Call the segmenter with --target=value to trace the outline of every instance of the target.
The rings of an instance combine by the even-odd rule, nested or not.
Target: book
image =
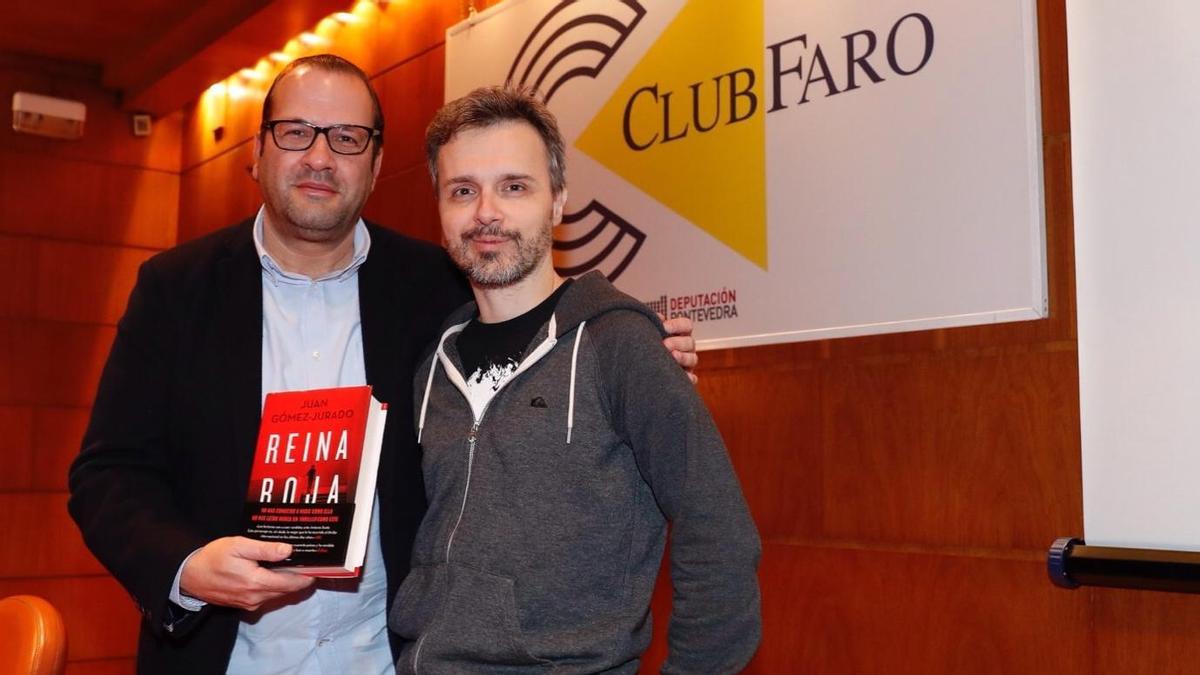
[[[265,401],[245,505],[243,535],[254,539],[292,544],[292,556],[282,561],[266,564],[274,569],[324,577],[357,577],[363,562],[371,519],[387,407],[372,396],[369,385],[268,393]]]

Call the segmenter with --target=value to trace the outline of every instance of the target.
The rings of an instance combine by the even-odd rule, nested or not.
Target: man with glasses
[[[140,673],[391,673],[394,661],[385,624],[386,604],[407,571],[413,536],[426,506],[412,418],[412,377],[416,359],[449,312],[470,297],[466,285],[440,248],[365,223],[359,215],[381,169],[384,121],[377,97],[363,71],[340,57],[325,55],[295,60],[279,74],[264,100],[262,129],[255,140],[254,174],[264,199],[257,217],[155,256],[142,267],[103,374],[82,451],[71,468],[69,508],[92,551],[133,596],[143,614],[137,666]],[[238,537],[263,396],[269,391],[371,384],[378,399],[390,403],[368,551],[360,580],[331,581],[272,571],[259,563],[285,559],[288,545]],[[685,352],[677,357],[685,366],[694,363],[690,336],[667,343]]]

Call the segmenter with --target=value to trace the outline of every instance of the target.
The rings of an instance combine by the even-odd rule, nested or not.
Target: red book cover
[[[369,385],[301,391],[270,392],[266,397],[246,500],[244,533],[247,537],[267,541],[281,541],[293,545],[293,556],[272,566],[315,576],[357,576],[364,556],[374,494],[386,407],[373,398]]]

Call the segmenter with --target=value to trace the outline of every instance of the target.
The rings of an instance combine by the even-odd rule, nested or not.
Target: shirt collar
[[[360,217],[357,221],[354,228],[354,247],[352,259],[343,267],[332,271],[318,278],[314,278],[284,270],[271,256],[264,247],[263,237],[265,206],[259,208],[253,227],[253,241],[263,269],[276,286],[280,281],[309,283],[330,280],[344,280],[352,277],[366,260],[371,243],[369,231]]]

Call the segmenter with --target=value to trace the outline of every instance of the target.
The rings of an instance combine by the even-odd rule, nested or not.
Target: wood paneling
[[[756,368],[736,371],[720,371],[701,377],[700,390],[725,440],[761,537],[815,538],[821,535],[825,505],[821,415],[819,392],[819,373],[814,369],[776,371]]]
[[[379,22],[389,11],[398,11],[394,8],[371,3],[354,3],[354,8],[352,14],[356,17],[355,21],[344,24],[337,22],[323,22],[317,28],[316,34],[331,41],[326,51],[342,57],[355,64],[371,77],[382,69],[393,64],[384,61],[383,51],[379,42],[380,37]]]
[[[380,71],[404,63],[420,53],[443,44],[446,28],[466,18],[462,0],[436,1],[425,0],[416,2],[390,3],[378,22],[378,42],[380,50],[378,61],[381,65]],[[432,92],[412,91],[409,95],[416,100],[431,97]],[[496,2],[477,2],[475,6],[481,8]]]
[[[1094,647],[1096,651],[1096,675],[1190,675],[1197,672],[1200,661],[1200,599],[1193,595],[1107,589],[1093,589],[1083,592],[1092,596],[1094,611]]]
[[[23,237],[0,236],[0,269],[5,270],[16,283],[4,284],[0,291],[0,317],[29,317],[33,315],[35,286],[28,281],[35,278],[38,243],[35,239]]]
[[[0,491],[29,489],[33,481],[33,455],[34,419],[33,409],[25,406],[0,406],[0,462],[4,463],[0,471]]]
[[[1043,134],[1047,136],[1067,135],[1070,131],[1070,122],[1068,90],[1068,71],[1065,4],[1062,0],[1042,0],[1037,3],[1042,119]]]
[[[261,108],[266,89],[237,97],[226,95],[207,96],[184,109],[185,117],[181,161],[185,176],[204,162],[233,151],[243,151],[246,157],[252,157],[252,151],[239,147],[251,143],[261,123]],[[215,131],[220,126],[220,132]]]
[[[50,241],[41,241],[38,252],[38,262],[36,316],[43,319],[114,325],[124,312],[127,299],[135,283],[139,266],[156,252],[150,249],[133,248]]]
[[[437,47],[397,66],[374,80],[374,84],[381,98],[387,125],[387,135],[381,179],[415,167],[425,168],[425,160],[423,139],[426,127],[442,102],[444,78],[444,47]],[[414,92],[421,92],[421,96],[413,96]]]
[[[838,364],[824,371],[826,504],[825,517],[827,532],[833,539],[900,544],[1040,550],[1059,533],[1080,530],[1080,510],[1077,369],[1074,351],[1056,352],[1019,352],[992,356],[914,357],[895,362]]]
[[[25,404],[59,406],[87,406],[91,404],[103,365],[115,334],[115,328],[105,326],[52,322],[0,319],[0,349],[5,349],[6,360],[0,363],[0,404]]]
[[[173,173],[6,151],[0,151],[0,212],[6,216],[0,222],[0,232],[102,243],[111,243],[160,248],[173,245],[178,208],[179,176]]]
[[[441,230],[429,175],[423,164],[379,180],[364,210],[364,217],[412,236],[436,243],[441,241]]]
[[[87,425],[90,411],[87,407],[37,407],[32,414],[32,487],[36,490],[63,491],[67,490],[67,474],[70,464],[79,452],[82,438]]]
[[[63,616],[68,636],[68,660],[125,659],[134,653],[139,615],[124,590],[109,577],[101,575],[97,576],[34,579],[0,579],[0,596],[15,594],[30,594],[45,598],[55,606]],[[121,671],[108,668],[125,666],[123,661],[94,671],[87,668],[76,672],[71,664],[66,672],[103,673],[117,672],[132,673],[132,669]]]
[[[5,532],[5,546],[0,548],[0,579],[13,578],[80,575],[100,573],[104,570],[87,549],[66,510],[67,493],[30,493],[0,493],[0,532]]]
[[[1049,585],[1040,561],[918,553],[905,553],[767,544],[760,575],[764,589],[764,641],[749,673],[852,673],[856,675],[927,675],[931,673],[968,673],[1005,675],[1042,672],[1091,673],[1087,605]]]
[[[179,205],[179,236],[181,243],[254,215],[261,204],[260,194],[257,185],[250,175],[249,168],[253,162],[253,143],[246,142],[228,152],[195,167],[183,174],[181,199]]]

